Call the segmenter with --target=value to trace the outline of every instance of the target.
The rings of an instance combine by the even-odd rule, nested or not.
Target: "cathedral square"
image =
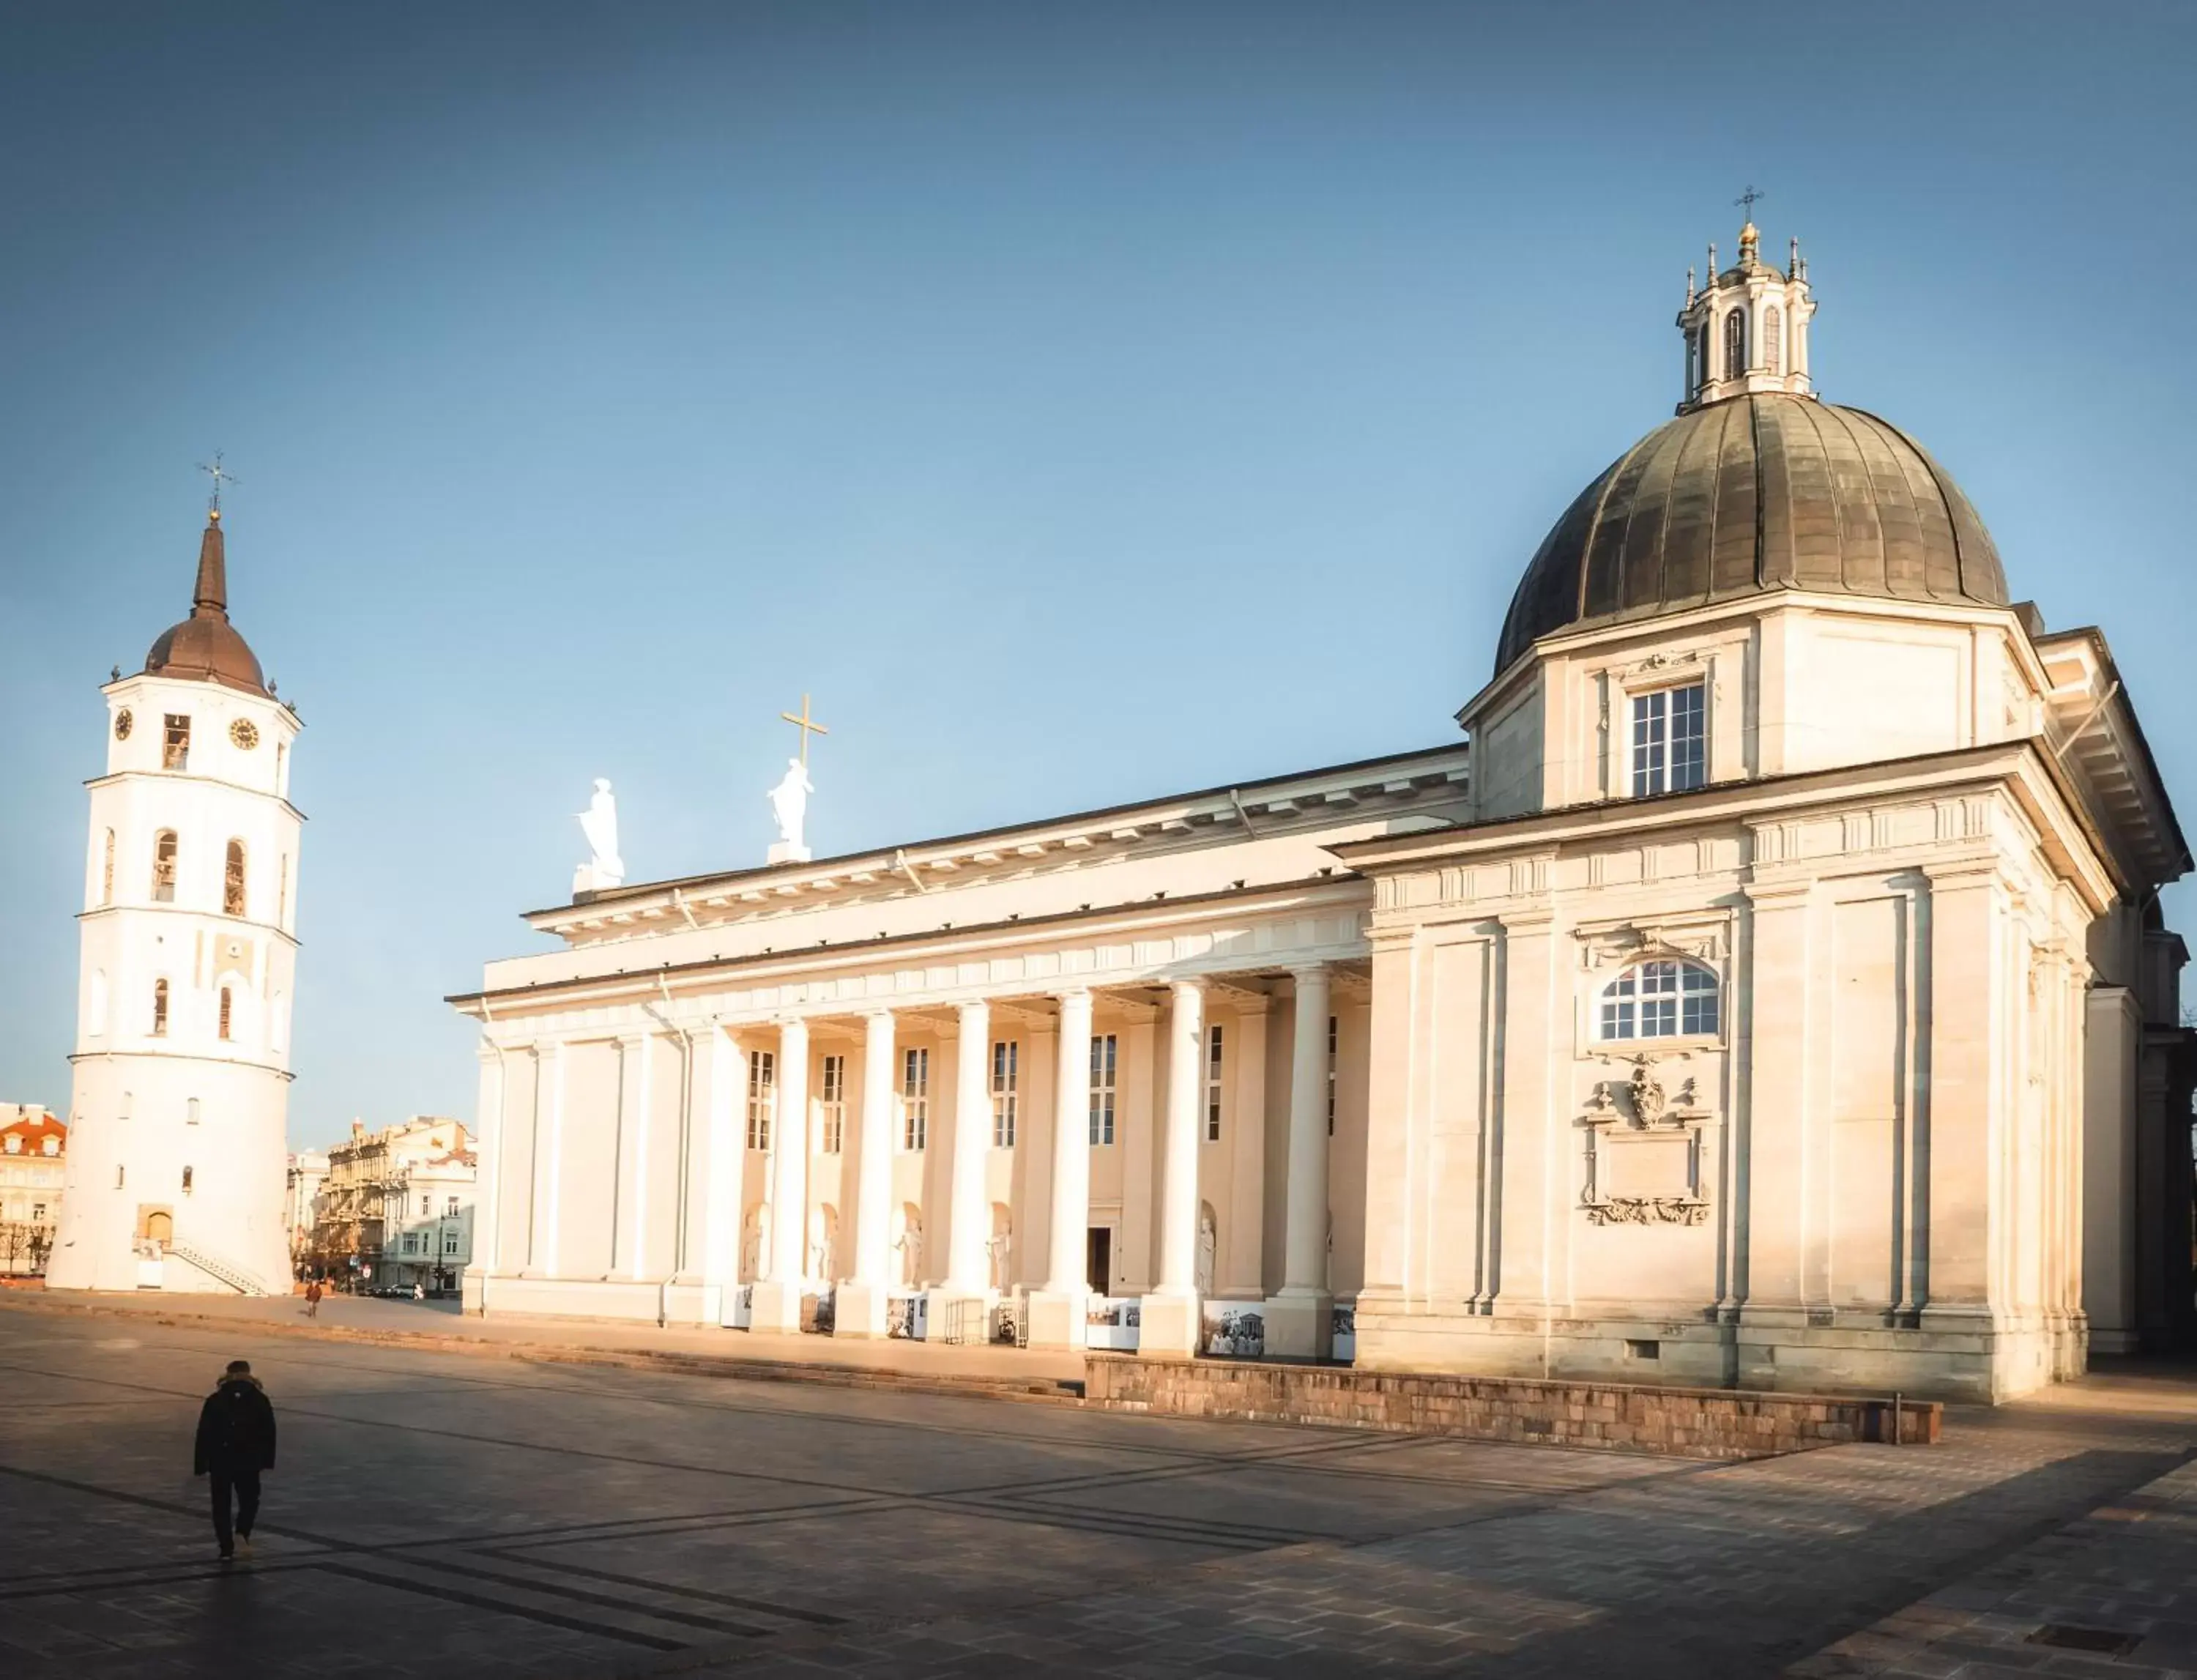
[[[1898,63],[1765,20],[1771,60],[1840,83],[1726,109],[1639,17],[1454,16],[1052,19],[1058,41],[959,15],[592,13],[559,0],[389,26],[337,13],[198,40],[33,19],[0,101],[43,251],[10,277],[0,346],[22,374],[17,495],[0,507],[20,707],[0,1014],[0,1671],[12,1677],[1023,1673],[1934,1676],[2197,1671],[2197,1010],[2185,1001],[2188,584],[2173,477],[2189,441],[2171,335],[2101,366],[2055,275],[2107,211],[2160,273],[2197,258],[2179,221],[2151,215],[2177,18],[2105,16],[2049,53],[2009,21],[1968,39],[1917,14]],[[148,500],[147,461],[212,427],[202,513]]]

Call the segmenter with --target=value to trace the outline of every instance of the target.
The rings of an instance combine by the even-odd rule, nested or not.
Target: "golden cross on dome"
[[[209,475],[212,482],[209,513],[217,518],[220,510],[220,499],[223,483],[241,483],[237,476],[225,470],[223,451],[216,450],[212,464],[200,463],[198,470]]]
[[[807,764],[810,734],[828,735],[828,727],[811,719],[809,707],[810,696],[803,693],[802,712],[797,715],[792,713],[782,711],[780,715],[783,720],[797,726],[801,732],[800,762],[805,769]]]

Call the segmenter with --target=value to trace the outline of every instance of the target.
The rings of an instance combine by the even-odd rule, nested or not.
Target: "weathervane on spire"
[[[218,518],[222,490],[224,483],[241,483],[237,476],[225,470],[223,451],[216,450],[212,464],[200,463],[198,470],[208,474],[212,482],[210,501],[209,516]]]

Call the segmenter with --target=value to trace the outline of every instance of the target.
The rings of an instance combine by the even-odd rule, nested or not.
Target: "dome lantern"
[[[1680,414],[1732,397],[1771,392],[1806,397],[1814,395],[1809,366],[1808,327],[1816,307],[1795,240],[1788,270],[1783,273],[1759,259],[1759,230],[1750,218],[1740,231],[1738,261],[1719,273],[1712,245],[1707,282],[1697,289],[1690,274],[1686,304],[1676,319],[1685,345],[1685,393],[1677,409]]]

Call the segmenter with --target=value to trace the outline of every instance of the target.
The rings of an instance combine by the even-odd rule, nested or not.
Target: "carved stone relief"
[[[1631,1076],[1622,1081],[1598,1080],[1579,1123],[1585,1134],[1585,1179],[1579,1204],[1591,1225],[1704,1225],[1710,1204],[1704,1186],[1704,1166],[1713,1116],[1699,1105],[1696,1080],[1687,1075],[1672,1094],[1645,1054],[1633,1058]]]

